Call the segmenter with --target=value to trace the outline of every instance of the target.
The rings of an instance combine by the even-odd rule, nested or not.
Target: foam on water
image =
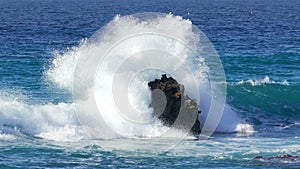
[[[0,102],[0,121],[1,131],[4,135],[1,136],[5,137],[9,137],[12,133],[13,135],[24,134],[44,138],[59,141],[74,141],[82,139],[84,136],[74,114],[74,108],[73,104],[61,103],[57,104],[57,105],[50,103],[43,105],[39,105],[29,104],[15,98],[19,97],[15,95],[2,94],[6,92],[0,92],[2,96],[6,96],[5,98],[1,97]]]
[[[253,126],[252,126],[248,124],[238,124],[236,127],[236,131],[240,134],[251,134],[255,132]]]
[[[266,76],[262,79],[255,80],[251,79],[245,81],[243,80],[232,84],[234,85],[249,84],[253,86],[259,86],[267,84],[278,84],[287,86],[290,85],[288,81],[286,80],[280,81],[282,82],[278,81],[270,80],[270,77],[268,76]]]

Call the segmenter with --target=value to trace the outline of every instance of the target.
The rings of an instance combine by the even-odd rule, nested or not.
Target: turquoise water
[[[300,160],[253,160],[255,156],[262,155],[268,157],[285,154],[300,155],[300,39],[299,10],[300,4],[297,0],[285,1],[276,0],[272,1],[209,1],[147,2],[133,1],[129,3],[122,2],[98,1],[75,2],[69,1],[0,1],[0,153],[0,167],[25,168],[31,167],[38,168],[77,168],[202,168],[300,168]],[[53,61],[61,58],[73,58],[79,46],[103,26],[112,20],[117,14],[126,15],[138,12],[150,12],[173,13],[191,21],[195,25],[209,38],[219,54],[225,71],[227,83],[227,102],[232,108],[239,119],[253,128],[247,129],[243,132],[217,132],[208,140],[185,139],[178,145],[169,151],[161,153],[135,148],[124,150],[109,150],[88,139],[77,120],[71,92],[60,85],[68,81],[68,69],[55,69]],[[126,144],[126,140],[106,140],[105,144]],[[72,65],[72,60],[59,62],[58,65]],[[58,70],[59,73],[46,74],[51,70]],[[147,147],[148,142],[141,142]]]

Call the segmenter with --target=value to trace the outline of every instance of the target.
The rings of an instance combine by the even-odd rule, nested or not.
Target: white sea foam
[[[74,114],[74,104],[60,103],[56,105],[51,103],[43,105],[37,105],[24,103],[16,100],[17,96],[10,96],[10,98],[0,98],[0,129],[3,134],[2,137],[10,137],[10,134],[16,134],[20,133],[59,141],[73,141],[78,140],[84,138],[84,136]]]
[[[252,125],[248,124],[238,124],[236,127],[236,132],[238,132],[240,134],[253,134],[255,131]]]
[[[271,80],[269,76],[265,76],[263,79],[253,80],[254,79],[245,80],[245,81],[243,80],[238,82],[232,83],[230,84],[234,85],[249,84],[253,86],[259,86],[267,84],[278,84],[287,86],[290,85],[288,81],[286,80],[281,81],[277,81]]]
[[[54,53],[53,51],[54,59],[52,62],[52,66],[48,70],[44,72],[45,76],[48,80],[53,82],[59,87],[63,89],[71,91],[72,90],[73,74],[72,72],[74,72],[76,65],[78,59],[85,50],[89,50],[86,47],[86,39],[85,39],[81,41],[80,46],[81,47],[73,47],[68,49],[66,53],[62,54],[56,51]]]

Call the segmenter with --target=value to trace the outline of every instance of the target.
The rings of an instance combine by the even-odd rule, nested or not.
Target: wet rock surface
[[[191,132],[196,135],[201,133],[200,127],[200,123],[198,119],[198,114],[201,112],[197,110],[199,106],[196,100],[184,95],[184,85],[180,84],[174,79],[171,77],[168,78],[164,73],[160,79],[156,79],[148,83],[148,85],[152,92],[152,97],[151,106],[154,112],[154,116],[161,120],[166,126],[171,126],[180,129],[191,129]]]

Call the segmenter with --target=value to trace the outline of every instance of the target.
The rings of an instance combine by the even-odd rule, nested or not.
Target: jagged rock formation
[[[200,129],[200,123],[198,119],[198,114],[199,114],[197,101],[188,97],[189,96],[184,96],[184,86],[180,84],[174,79],[171,77],[168,78],[164,73],[160,79],[156,79],[148,83],[148,85],[152,92],[152,99],[151,106],[154,111],[154,115],[164,123],[164,125],[169,126],[175,127],[180,129],[183,128],[190,128],[193,134],[200,134],[201,130]]]

